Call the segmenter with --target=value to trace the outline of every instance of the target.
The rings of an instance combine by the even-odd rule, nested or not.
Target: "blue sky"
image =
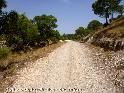
[[[96,0],[6,0],[8,5],[9,6],[5,9],[6,11],[15,10],[20,13],[26,13],[26,17],[27,16],[32,19],[35,16],[44,14],[51,15],[55,16],[58,20],[57,25],[58,23],[58,27],[57,29],[59,30],[61,34],[66,33],[74,33],[76,28],[77,29],[80,26],[87,27],[87,25],[91,20],[96,19],[100,21],[101,22],[105,22],[104,18],[101,18],[93,13],[92,8],[91,9],[92,3]],[[124,5],[124,2],[123,3]]]

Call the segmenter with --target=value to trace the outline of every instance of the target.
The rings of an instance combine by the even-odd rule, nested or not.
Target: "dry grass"
[[[15,75],[17,70],[19,70],[19,69],[24,67],[25,62],[34,62],[38,59],[46,56],[49,55],[47,54],[51,52],[65,43],[66,42],[61,43],[63,42],[58,42],[60,43],[50,45],[42,48],[31,50],[33,51],[28,51],[27,53],[23,53],[25,52],[11,54],[8,58],[9,59],[4,60],[4,62],[7,61],[9,65],[7,67],[4,71],[0,71],[0,93],[8,86],[12,84],[14,80],[10,77],[14,75]]]
[[[29,51],[26,53],[20,52],[22,53],[16,53],[12,54],[9,58],[10,63],[14,63],[17,62],[15,63],[22,61],[20,62],[25,61],[29,61],[29,60],[33,61],[38,59],[39,58],[44,57],[49,53],[53,51],[55,49],[63,44],[64,43],[62,43],[58,42],[60,43],[50,45],[42,48],[36,49],[32,50],[34,51]]]
[[[107,27],[95,32],[94,34],[105,33],[118,33],[116,34],[120,33],[124,33],[124,17],[122,17],[114,21],[108,26]]]

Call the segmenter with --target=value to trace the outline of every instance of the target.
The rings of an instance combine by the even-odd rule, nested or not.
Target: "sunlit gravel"
[[[82,44],[77,42],[71,41],[67,41],[67,43],[66,43],[51,53],[46,57],[39,59],[35,62],[31,62],[30,64],[27,64],[28,66],[22,69],[18,72],[17,78],[13,84],[13,85],[9,87],[5,93],[12,91],[11,93],[123,93],[123,91],[121,92],[121,90],[115,86],[115,84],[110,80],[114,80],[108,76],[114,75],[112,74],[114,73],[110,73],[111,61],[114,60],[119,60],[121,59],[117,59],[111,58],[111,60],[105,56],[107,54],[102,54],[103,50],[96,49],[92,47],[90,47],[86,44]],[[107,65],[108,67],[105,66]]]

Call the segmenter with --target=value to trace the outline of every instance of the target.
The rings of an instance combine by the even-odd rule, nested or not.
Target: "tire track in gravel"
[[[36,62],[29,65],[25,68],[19,71],[18,74],[17,78],[13,84],[13,85],[8,88],[10,92],[11,90],[14,91],[9,93],[120,93],[118,92],[117,92],[115,87],[111,84],[104,74],[97,70],[92,61],[92,57],[90,56],[89,55],[90,51],[86,46],[81,44],[77,42],[72,41],[68,41],[68,42],[51,53],[46,57],[40,59],[36,61]]]

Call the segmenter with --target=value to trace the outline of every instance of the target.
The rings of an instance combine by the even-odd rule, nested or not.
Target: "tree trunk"
[[[121,16],[123,16],[123,13],[121,13]]]
[[[106,17],[106,24],[108,24],[108,20],[106,15],[105,19]]]
[[[111,15],[111,21],[113,18],[113,12]]]
[[[107,26],[108,24],[108,19],[106,19],[110,17],[109,16],[108,8],[106,8],[105,12],[106,24]]]

